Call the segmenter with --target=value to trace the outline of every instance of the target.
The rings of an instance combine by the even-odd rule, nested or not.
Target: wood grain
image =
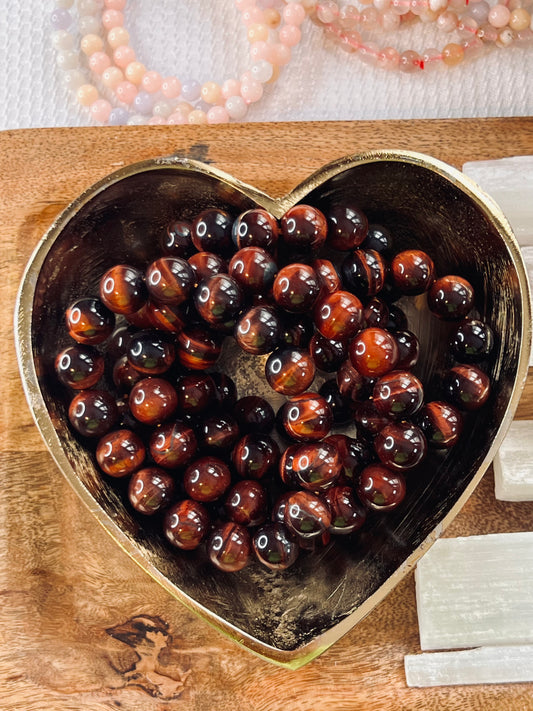
[[[17,288],[26,262],[39,238],[57,215],[80,191],[119,167],[145,158],[176,153],[206,161],[278,197],[330,159],[371,149],[398,148],[427,152],[460,168],[465,161],[533,153],[533,118],[510,119],[286,124],[197,127],[143,127],[14,131],[0,133],[0,222],[1,266],[0,357],[4,367],[0,417],[0,474],[3,487],[0,512],[0,708],[12,711],[106,711],[123,708],[133,711],[187,711],[240,708],[246,711],[307,710],[312,707],[349,711],[360,709],[533,711],[533,685],[522,684],[416,690],[406,688],[402,656],[419,651],[413,576],[408,576],[374,612],[320,658],[298,671],[286,671],[254,657],[191,615],[139,569],[106,535],[62,478],[45,449],[24,400],[13,347],[12,318]],[[533,503],[512,504],[495,501],[490,471],[446,533],[450,536],[532,529]],[[516,417],[533,419],[533,379],[530,375]]]

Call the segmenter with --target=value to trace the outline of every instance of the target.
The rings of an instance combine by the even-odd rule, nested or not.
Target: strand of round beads
[[[357,52],[365,61],[386,69],[398,68],[405,72],[412,72],[442,63],[449,68],[458,65],[467,57],[473,57],[480,53],[486,44],[503,48],[515,43],[533,42],[533,21],[529,10],[522,6],[522,0],[503,0],[492,7],[484,0],[447,0],[360,0],[366,6],[362,10],[352,5],[346,5],[341,8],[332,0],[325,0],[316,4],[311,17],[314,22],[319,25],[348,52]],[[460,42],[449,42],[440,50],[429,48],[420,53],[409,49],[402,52],[391,46],[380,48],[374,41],[364,41],[360,31],[395,31],[403,24],[416,19],[426,24],[434,23],[437,28],[445,33],[458,32]]]
[[[201,84],[195,80],[180,81],[176,76],[165,76],[139,62],[123,20],[128,0],[77,0],[79,45],[84,62],[80,62],[80,54],[75,51],[76,37],[71,33],[74,22],[71,11],[75,0],[57,0],[51,18],[53,29],[52,42],[57,52],[57,64],[64,70],[67,86],[74,91],[79,104],[88,108],[92,117],[97,123],[124,124],[181,124],[219,123],[244,120],[249,106],[262,98],[265,84],[276,82],[282,68],[290,61],[293,48],[301,41],[301,25],[307,17],[306,7],[315,4],[308,1],[284,3],[279,0],[234,0],[241,15],[250,45],[250,67],[238,78],[227,79],[221,83],[207,81]],[[93,76],[88,80],[84,68]]]

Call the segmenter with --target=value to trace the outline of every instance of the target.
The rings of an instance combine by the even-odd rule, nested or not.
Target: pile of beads
[[[292,566],[301,551],[325,546],[332,536],[355,537],[368,517],[399,508],[406,496],[410,472],[419,471],[430,449],[448,451],[461,437],[464,414],[482,408],[490,397],[490,382],[482,366],[492,353],[494,337],[489,325],[475,317],[474,288],[462,275],[437,275],[432,257],[420,249],[405,249],[392,256],[392,234],[383,226],[372,224],[357,206],[335,204],[322,211],[311,205],[297,204],[279,220],[261,207],[233,216],[223,209],[207,208],[190,221],[175,219],[160,240],[160,254],[143,269],[116,263],[100,277],[98,294],[80,297],[65,310],[67,330],[75,343],[57,353],[54,370],[67,391],[69,425],[92,452],[103,476],[129,480],[127,505],[140,515],[160,517],[160,528],[170,544],[184,551],[205,550],[213,565],[224,571],[238,571],[255,559],[274,570]],[[422,295],[435,318],[455,323],[450,347],[455,363],[443,376],[438,399],[430,399],[415,371],[421,348],[397,299]],[[234,381],[216,367],[225,339],[233,339],[244,352],[264,359],[265,380],[285,400],[277,411],[259,395],[238,394]],[[343,429],[355,425],[357,434],[349,437]]]

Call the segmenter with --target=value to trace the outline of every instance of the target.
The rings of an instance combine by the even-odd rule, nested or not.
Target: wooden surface
[[[12,711],[63,711],[127,709],[133,711],[222,711],[237,708],[243,711],[306,710],[313,708],[347,711],[402,710],[533,711],[533,684],[524,684],[408,690],[403,671],[403,655],[419,651],[413,575],[409,576],[364,621],[318,659],[298,671],[287,671],[256,658],[193,616],[143,573],[110,539],[75,496],[54,465],[32,421],[19,380],[13,344],[12,319],[16,291],[25,264],[40,236],[66,204],[86,187],[124,164],[155,156],[177,153],[209,162],[276,196],[282,195],[312,171],[338,156],[379,148],[400,148],[427,152],[460,168],[465,161],[533,153],[533,118],[496,120],[375,122],[255,125],[203,127],[59,129],[0,133],[0,218],[1,274],[0,353],[3,370],[0,421],[0,709]],[[504,503],[495,501],[491,471],[445,534],[451,536],[525,530],[533,528],[533,503]],[[516,417],[533,419],[533,379],[531,375]]]

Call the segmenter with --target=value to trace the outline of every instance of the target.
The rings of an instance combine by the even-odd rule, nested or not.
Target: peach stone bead
[[[259,41],[267,41],[269,35],[269,31],[268,27],[264,24],[260,23],[253,23],[248,27],[247,36],[249,42],[251,43]]]
[[[132,83],[128,81],[123,81],[117,86],[115,90],[117,98],[122,102],[126,104],[131,104],[134,100],[137,95],[137,90],[136,86]]]
[[[130,36],[128,30],[122,26],[118,26],[113,28],[108,32],[107,36],[108,44],[114,49],[122,45],[128,45],[130,40]]]
[[[458,17],[455,12],[451,11],[443,11],[439,16],[437,20],[437,27],[441,30],[445,32],[451,32],[457,27],[458,21]]]
[[[270,46],[264,41],[259,41],[251,44],[250,49],[250,56],[252,61],[256,61],[264,59],[268,59],[269,55]]]
[[[299,3],[290,3],[284,7],[283,12],[282,12],[285,23],[293,25],[300,25],[305,20],[306,16],[306,12],[304,7]]]
[[[122,12],[117,10],[109,9],[102,12],[102,24],[107,31],[115,27],[124,25],[124,16]]]
[[[108,55],[104,52],[96,52],[89,57],[88,63],[91,70],[95,73],[99,75],[103,74],[104,71],[111,66],[111,60]]]
[[[400,58],[399,67],[402,72],[409,73],[415,72],[421,69],[421,59],[420,55],[416,51],[408,50],[401,53]]]
[[[176,98],[180,95],[181,91],[181,82],[175,77],[168,77],[163,80],[161,87],[161,91],[164,96],[169,99]]]
[[[92,118],[96,121],[100,123],[106,123],[109,119],[112,108],[111,104],[107,100],[103,99],[98,99],[90,105],[90,111]]]
[[[492,7],[489,12],[488,19],[489,24],[496,28],[502,28],[509,24],[511,14],[509,10],[506,6],[501,4],[497,4]]]
[[[223,97],[222,94],[222,90],[219,84],[210,81],[203,84],[200,90],[201,97],[206,103],[211,104],[217,104],[222,101]]]
[[[378,66],[385,69],[390,70],[396,69],[398,67],[400,59],[400,54],[395,48],[391,47],[385,47],[380,54],[378,58]]]
[[[291,51],[290,47],[281,43],[275,43],[270,46],[269,57],[268,61],[275,65],[282,66],[286,65],[290,61],[291,55]]]
[[[150,71],[146,71],[141,79],[142,87],[146,92],[150,93],[154,93],[160,90],[163,80],[161,76],[158,72],[152,70]]]
[[[109,88],[114,90],[124,79],[123,72],[119,68],[114,66],[111,66],[103,72],[102,77],[102,81],[105,86]]]
[[[242,14],[242,20],[244,24],[248,27],[254,24],[261,24],[263,21],[263,11],[259,8],[251,5],[245,9]]]
[[[261,99],[263,92],[263,85],[257,80],[252,79],[242,83],[241,88],[241,95],[244,100],[248,103],[253,103]]]
[[[102,38],[97,35],[93,34],[89,34],[82,37],[80,44],[80,48],[85,55],[89,56],[97,52],[102,51],[104,44]]]
[[[125,71],[125,76],[128,81],[138,86],[142,83],[146,70],[145,66],[141,62],[133,61],[126,66]]]
[[[271,29],[275,29],[279,27],[281,21],[281,17],[279,12],[274,8],[266,8],[263,12],[263,22]]]
[[[289,47],[294,47],[300,42],[301,38],[301,32],[300,28],[295,25],[286,25],[280,29],[279,34],[279,39],[281,43]]]
[[[213,106],[208,110],[207,115],[207,124],[216,124],[227,123],[229,120],[229,116],[226,110],[223,106]]]
[[[95,86],[88,84],[84,84],[77,89],[76,96],[78,101],[80,105],[85,106],[89,106],[96,101],[99,97],[98,91]]]
[[[531,15],[526,9],[522,8],[515,8],[511,13],[509,22],[509,26],[515,31],[519,31],[527,29],[529,27],[531,20]]]
[[[229,79],[224,81],[221,88],[223,98],[227,99],[232,96],[240,95],[240,91],[241,85],[239,80],[233,79]]]
[[[207,124],[207,117],[206,113],[202,110],[198,109],[193,109],[188,116],[188,123],[196,125]]]
[[[104,0],[104,5],[105,3],[106,8],[120,11],[124,9],[126,5],[126,0]]]
[[[157,125],[161,126],[162,125],[167,125],[167,119],[161,116],[152,116],[148,121],[148,125],[153,125],[151,126]]]
[[[459,64],[463,61],[464,57],[464,50],[462,46],[456,43],[449,43],[443,48],[442,53],[442,57],[443,61],[447,66],[451,67],[455,66]]]
[[[188,123],[187,116],[179,112],[174,112],[168,117],[167,122],[168,125],[183,125]]]
[[[124,69],[132,62],[136,60],[135,51],[128,45],[121,45],[114,50],[113,55],[115,65],[123,69]]]

